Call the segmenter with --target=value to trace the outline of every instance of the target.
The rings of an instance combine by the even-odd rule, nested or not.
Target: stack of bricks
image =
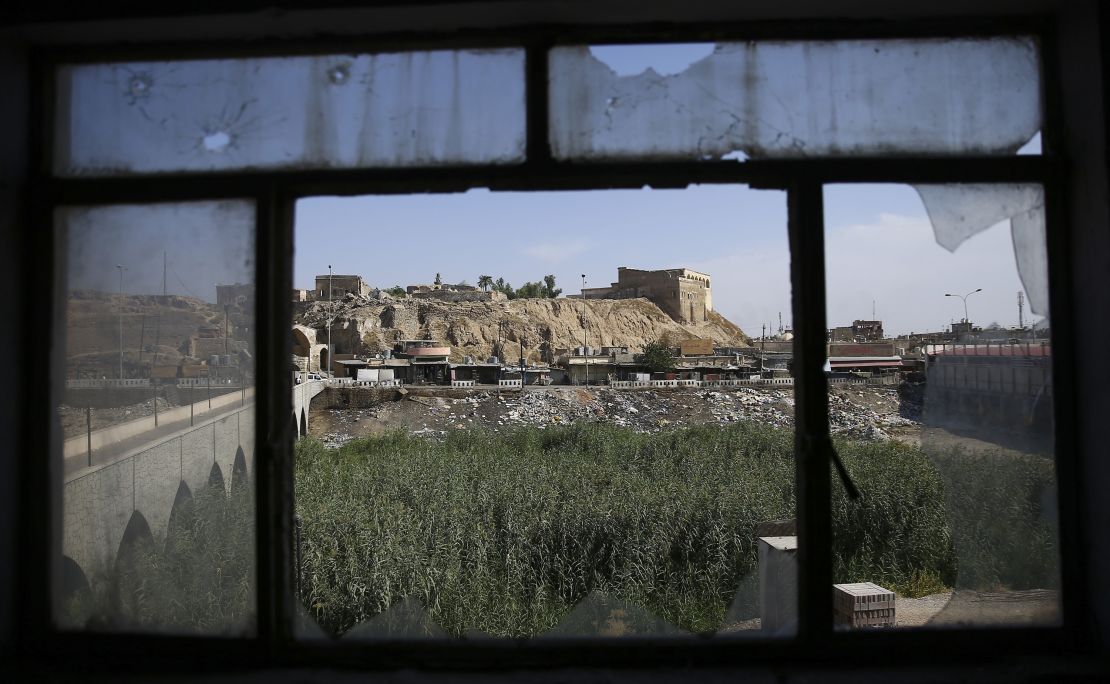
[[[896,623],[895,614],[895,596],[893,592],[870,582],[834,584],[834,621],[836,625],[859,628],[894,627]]]

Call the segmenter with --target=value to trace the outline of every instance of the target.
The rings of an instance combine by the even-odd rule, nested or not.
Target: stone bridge
[[[171,518],[179,507],[191,500],[193,493],[210,486],[220,486],[229,494],[233,486],[250,483],[255,459],[255,413],[252,391],[225,406],[214,406],[215,410],[201,421],[186,420],[185,426],[167,435],[165,426],[158,430],[149,418],[92,432],[90,440],[82,436],[79,441],[92,442],[94,454],[110,451],[113,444],[129,446],[137,440],[140,444],[91,467],[70,468],[73,459],[83,464],[88,453],[67,453],[77,448],[67,442],[66,476],[63,490],[62,589],[66,593],[105,578],[112,571],[122,550],[139,539],[164,543]],[[295,386],[293,393],[294,416],[300,436],[306,433],[310,401],[324,390],[324,381],[314,381]],[[142,444],[144,432],[151,438]]]

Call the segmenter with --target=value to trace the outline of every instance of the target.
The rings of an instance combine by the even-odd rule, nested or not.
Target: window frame
[[[21,612],[29,621],[20,638],[24,653],[108,666],[125,656],[134,667],[163,668],[166,657],[185,656],[178,664],[196,670],[254,665],[354,667],[381,669],[408,667],[506,669],[553,667],[857,663],[864,652],[873,663],[931,663],[938,648],[953,662],[1004,661],[1015,654],[1086,653],[1093,649],[1093,633],[1079,596],[1085,580],[1079,542],[1084,536],[1076,448],[1074,337],[1065,166],[1055,139],[1060,130],[1058,57],[1051,16],[872,23],[837,21],[546,27],[361,36],[357,38],[43,48],[33,54],[31,68],[30,234],[25,237],[22,256],[57,255],[38,269],[51,284],[54,305],[64,296],[58,277],[64,248],[54,234],[53,211],[60,206],[226,199],[252,199],[256,208],[256,492],[257,636],[247,638],[67,632],[52,626],[51,574],[60,555],[60,467],[57,456],[26,461],[20,504],[26,523],[19,532],[28,557],[20,564]],[[483,187],[493,191],[598,190],[622,188],[682,188],[692,184],[739,184],[787,191],[796,369],[796,477],[799,538],[799,631],[795,639],[661,639],[529,641],[299,642],[293,634],[292,519],[293,508],[291,379],[285,370],[291,350],[290,338],[294,205],[303,196],[460,192]],[[1058,627],[833,632],[830,500],[832,486],[825,372],[824,185],[850,183],[974,183],[1042,183],[1045,194],[1053,347],[1055,458],[1058,484],[1062,625]],[[1032,35],[1040,44],[1044,108],[1041,156],[849,158],[651,162],[575,162],[554,160],[549,147],[548,50],[559,45],[677,43],[759,40],[813,40],[983,37]],[[518,47],[525,51],[526,161],[509,165],[180,173],[118,177],[57,177],[53,176],[54,70],[60,64],[129,60],[186,59]],[[42,453],[40,436],[52,431],[52,387],[23,374],[29,409],[19,439],[22,453]],[[23,324],[55,339],[51,307],[26,307]],[[56,345],[49,358],[52,369],[64,359]],[[206,658],[190,658],[200,646]]]

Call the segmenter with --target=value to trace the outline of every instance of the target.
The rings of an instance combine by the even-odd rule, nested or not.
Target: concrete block
[[[797,536],[792,536],[758,537],[759,555],[759,581],[761,628],[766,634],[785,635],[795,634],[797,628],[798,602]]]

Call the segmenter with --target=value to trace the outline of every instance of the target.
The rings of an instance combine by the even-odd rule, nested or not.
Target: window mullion
[[[792,299],[794,328],[795,432],[799,584],[798,588],[799,638],[808,642],[819,642],[830,633],[832,625],[830,479],[827,382],[824,369],[827,342],[825,298],[823,190],[821,182],[804,176],[794,180],[788,188],[788,223],[791,258]]]
[[[292,351],[288,325],[292,315],[289,294],[292,288],[292,200],[272,190],[257,197],[257,314],[256,339],[257,361],[256,394],[258,405],[256,424],[258,449],[255,471],[258,635],[271,659],[292,639],[293,612],[292,575],[292,486],[291,379],[288,367]]]

